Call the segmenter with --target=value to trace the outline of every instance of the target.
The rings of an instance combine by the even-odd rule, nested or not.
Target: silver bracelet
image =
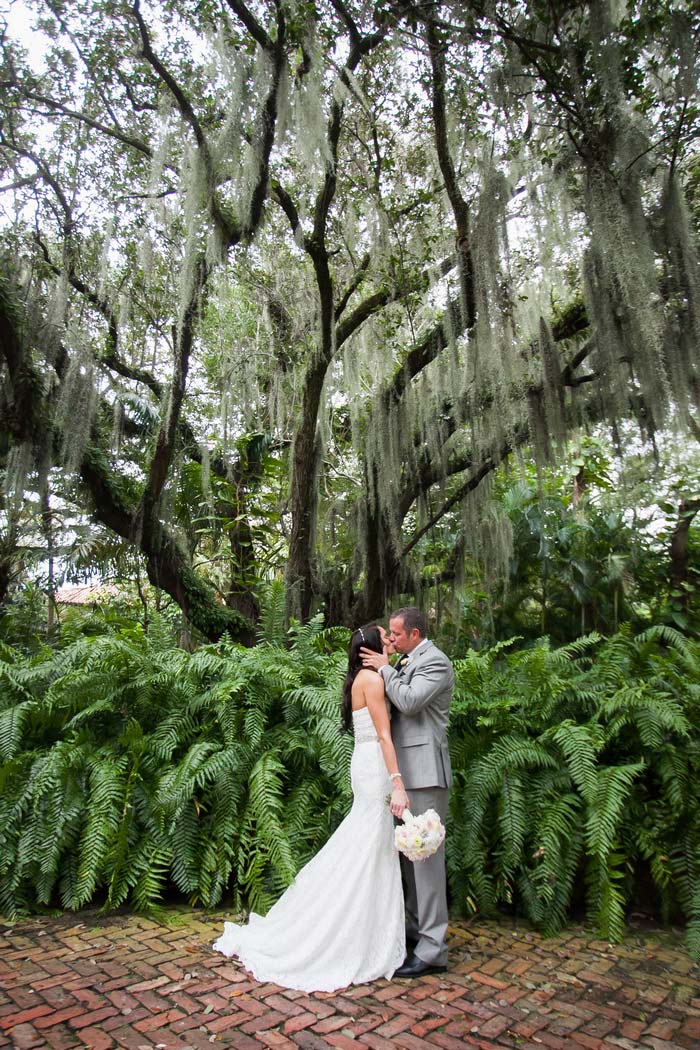
[[[389,775],[392,780],[396,779],[397,778],[401,779],[402,776],[400,772],[394,772]]]

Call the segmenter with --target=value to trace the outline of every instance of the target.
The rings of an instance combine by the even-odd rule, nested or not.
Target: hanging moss
[[[62,460],[65,469],[71,473],[77,472],[90,437],[98,401],[98,390],[96,381],[94,360],[91,354],[78,352],[73,354],[62,380],[56,405],[54,421],[60,435]]]
[[[674,174],[669,179],[662,199],[657,226],[657,236],[664,264],[663,277],[665,309],[665,358],[668,364],[670,385],[674,404],[681,420],[687,424],[689,418],[700,406],[700,365],[698,357],[700,342],[700,265],[690,216],[678,178]]]
[[[95,474],[90,480],[99,494],[93,422],[113,406],[112,442],[136,477],[149,472],[141,453],[131,458],[129,438],[140,430],[160,449],[173,477],[184,455],[201,459],[203,496],[210,501],[206,449],[216,444],[230,457],[242,432],[269,429],[283,447],[304,448],[309,469],[295,511],[321,558],[335,549],[342,516],[363,537],[354,545],[347,574],[358,581],[383,573],[397,586],[402,552],[440,504],[463,487],[465,544],[503,547],[472,526],[489,515],[486,485],[465,483],[483,464],[528,440],[539,468],[563,445],[571,426],[588,417],[615,423],[632,412],[651,430],[678,415],[689,424],[699,403],[700,286],[696,242],[682,187],[685,156],[678,100],[694,108],[698,70],[689,10],[669,14],[675,58],[634,36],[620,0],[595,0],[554,29],[545,4],[510,8],[448,4],[449,21],[438,27],[445,58],[445,140],[459,192],[448,195],[432,119],[431,64],[422,47],[434,6],[414,4],[406,36],[406,4],[357,24],[367,50],[352,74],[337,69],[358,42],[338,8],[293,1],[259,9],[258,41],[230,11],[212,25],[202,4],[177,14],[194,31],[166,43],[162,58],[180,79],[181,95],[141,55],[124,54],[119,83],[132,93],[122,110],[109,91],[87,98],[98,119],[121,126],[137,143],[98,138],[106,161],[124,165],[112,183],[74,140],[71,124],[56,124],[63,151],[44,154],[68,188],[78,184],[91,205],[69,217],[70,196],[37,212],[37,226],[46,225],[38,299],[46,327],[36,353],[54,396],[63,467]],[[264,42],[275,38],[273,6],[287,22],[289,67],[281,73],[270,180],[258,178],[272,111],[262,109],[279,70]],[[136,514],[136,482],[125,493],[105,488],[106,507],[118,518]],[[252,249],[243,234],[269,185],[265,218]],[[333,341],[358,305],[377,301],[352,336]],[[173,490],[162,483],[150,512],[168,522]],[[192,436],[184,448],[172,439],[182,398]],[[320,398],[297,440],[310,375]],[[18,487],[28,471],[29,444],[10,463]],[[111,371],[103,353],[106,326],[122,367]],[[314,264],[328,264],[322,311]],[[368,49],[390,16],[397,33]],[[211,595],[193,586],[204,623]],[[668,75],[651,109],[643,94]],[[352,448],[336,418],[340,410],[350,420]],[[152,369],[156,381],[142,385],[134,367]],[[337,142],[330,133],[341,102],[344,110]],[[279,209],[286,193],[296,215]],[[86,40],[88,64],[100,59]],[[409,553],[420,566],[420,542]],[[153,558],[160,554],[152,521]],[[586,383],[576,371],[585,357]]]
[[[550,326],[545,319],[541,318],[538,345],[539,354],[542,365],[542,385],[545,415],[550,440],[556,448],[557,452],[561,454],[565,447],[567,436],[567,424],[564,386],[562,376],[563,372],[562,359],[555,344]]]

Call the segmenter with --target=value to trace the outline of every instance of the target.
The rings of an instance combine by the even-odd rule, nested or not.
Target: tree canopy
[[[351,0],[172,0],[167,5],[109,0],[24,0],[29,27],[44,47],[37,58],[13,22],[2,30],[0,121],[0,456],[5,478],[0,588],[7,588],[11,557],[28,503],[34,501],[41,527],[49,534],[58,498],[139,556],[151,582],[174,597],[190,622],[208,637],[252,638],[259,580],[285,567],[290,612],[303,618],[322,605],[330,622],[364,621],[398,596],[419,591],[427,535],[447,520],[455,539],[435,573],[454,579],[473,544],[492,540],[479,509],[496,467],[528,446],[540,468],[560,454],[572,432],[603,421],[615,432],[631,418],[647,439],[666,428],[698,437],[700,286],[697,246],[700,11],[691,3],[649,0],[574,2]]]

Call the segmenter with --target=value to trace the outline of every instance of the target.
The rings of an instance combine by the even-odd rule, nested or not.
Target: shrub
[[[189,653],[173,647],[168,634],[119,621],[100,635],[78,636],[62,650],[27,655],[0,643],[0,907],[8,916],[58,903],[71,910],[96,902],[151,910],[173,886],[191,902],[213,907],[226,895],[236,906],[265,911],[346,813],[350,803],[348,769],[352,739],[340,732],[339,704],[346,659],[347,631],[323,631],[319,618],[283,637],[282,618],[271,608],[262,619],[265,636],[252,650],[224,642]],[[460,911],[492,913],[504,905],[523,913],[547,933],[564,925],[583,885],[586,913],[606,939],[618,940],[643,878],[651,876],[663,919],[687,919],[689,947],[700,955],[700,647],[669,628],[657,626],[634,638],[627,629],[604,641],[595,634],[553,651],[545,640],[518,652],[507,642],[455,661],[457,680],[450,739],[455,775],[446,850],[453,900]]]
[[[9,915],[59,900],[64,908],[77,909],[100,897],[109,908],[128,900],[138,909],[149,909],[158,903],[169,880],[191,901],[214,906],[231,885],[235,903],[264,911],[310,855],[317,850],[348,806],[351,738],[340,734],[339,697],[347,657],[333,649],[343,632],[323,632],[318,619],[295,631],[288,649],[277,638],[247,650],[229,643],[203,647],[193,654],[168,646],[134,626],[100,636],[78,638],[65,649],[27,658],[5,646],[0,653],[0,910]]]
[[[700,648],[672,629],[656,626],[634,638],[626,628],[603,643],[595,634],[553,651],[544,639],[531,649],[510,653],[504,643],[456,662],[457,686],[451,725],[451,746],[455,773],[447,853],[453,892],[460,909],[490,913],[503,903],[520,909],[540,928],[549,933],[565,924],[579,879],[584,881],[586,913],[606,939],[618,941],[623,931],[626,909],[634,902],[642,872],[650,872],[662,918],[687,918],[689,947],[700,954]]]

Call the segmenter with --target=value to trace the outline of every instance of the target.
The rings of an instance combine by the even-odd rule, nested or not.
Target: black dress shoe
[[[393,978],[411,978],[434,973],[441,973],[446,972],[448,966],[442,965],[438,965],[425,962],[413,953],[410,953],[407,957],[404,962],[393,974]]]

